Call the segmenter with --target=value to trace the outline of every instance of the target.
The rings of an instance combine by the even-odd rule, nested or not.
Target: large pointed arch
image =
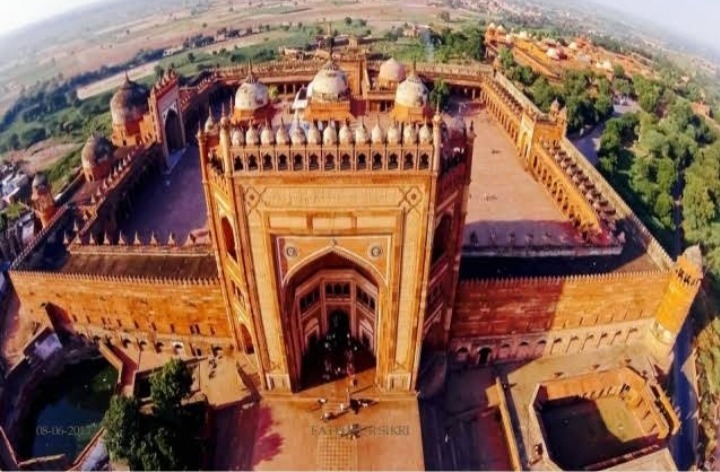
[[[313,263],[321,259],[329,254],[334,253],[338,256],[345,259],[349,262],[357,265],[372,275],[378,284],[387,287],[387,280],[384,274],[378,270],[375,266],[370,263],[349,250],[336,246],[332,246],[323,249],[307,256],[285,273],[282,282],[282,287],[287,287],[290,281],[297,273]]]

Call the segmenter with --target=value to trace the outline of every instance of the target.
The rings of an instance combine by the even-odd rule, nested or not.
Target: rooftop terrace
[[[154,231],[159,241],[167,241],[170,232],[174,233],[176,241],[183,243],[191,233],[196,233],[207,225],[207,212],[202,185],[201,172],[197,147],[190,146],[169,175],[156,175],[148,181],[134,198],[134,206],[129,218],[120,224],[120,231],[128,237],[132,237],[136,232],[145,238]]]

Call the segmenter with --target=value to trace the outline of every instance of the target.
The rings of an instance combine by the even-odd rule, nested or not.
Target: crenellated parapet
[[[17,270],[13,272],[13,282],[27,283],[33,281],[42,283],[43,280],[62,281],[77,283],[82,281],[91,282],[98,282],[141,285],[157,285],[211,287],[219,286],[220,281],[216,278],[185,278],[163,277],[146,277],[120,276],[103,274],[83,273],[64,273],[44,271],[35,271]]]
[[[279,172],[397,171],[432,171],[436,165],[440,167],[441,161],[435,162],[436,148],[443,148],[439,134],[433,131],[434,125],[427,123],[420,125],[392,123],[384,128],[378,123],[369,131],[363,122],[355,122],[352,127],[346,122],[338,129],[336,123],[331,123],[322,130],[313,122],[306,131],[296,122],[289,130],[283,125],[273,128],[266,124],[260,129],[251,124],[246,128],[236,127],[219,131],[220,137],[213,140],[213,129],[207,136],[210,148],[208,162],[216,174],[220,175],[228,170],[239,174]],[[452,151],[440,154],[440,159],[444,161],[453,160]],[[199,134],[199,139],[206,139],[204,131]]]
[[[87,235],[77,235],[73,239],[70,231],[65,239],[68,250],[71,254],[121,254],[176,255],[211,254],[211,246],[190,233],[184,242],[178,242],[173,232],[169,233],[167,239],[160,240],[156,233],[152,232],[149,236],[141,236],[136,232],[134,237],[128,237],[121,231],[116,239],[106,233],[102,239]]]

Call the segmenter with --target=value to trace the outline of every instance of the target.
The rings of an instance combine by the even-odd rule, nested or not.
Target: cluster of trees
[[[152,403],[151,413],[143,411],[135,398],[118,395],[112,396],[109,408],[103,420],[105,431],[105,444],[113,459],[126,460],[131,470],[198,470],[201,464],[203,445],[198,433],[202,428],[204,419],[203,412],[192,405],[182,403],[190,396],[192,381],[191,372],[182,361],[175,359],[165,364],[162,369],[150,378],[150,388]]]
[[[510,70],[519,71],[519,79],[517,72],[509,77],[512,80],[518,81],[524,85],[530,84],[526,91],[535,104],[544,112],[548,112],[553,102],[557,99],[561,106],[566,106],[568,121],[568,133],[575,133],[603,122],[610,118],[614,112],[613,101],[613,86],[604,76],[597,76],[587,71],[573,71],[566,74],[562,87],[555,87],[543,76],[537,76],[531,71],[526,71],[525,66],[515,67]]]
[[[667,106],[665,114],[661,119],[652,113],[642,112],[630,114],[609,120],[600,141],[600,170],[617,185],[625,185],[630,192],[639,199],[645,213],[653,216],[665,230],[672,231],[676,229],[673,214],[676,199],[681,197],[679,177],[684,171],[685,183],[683,191],[683,228],[688,241],[709,244],[715,239],[720,249],[720,237],[712,238],[713,224],[720,224],[720,212],[713,198],[720,187],[714,187],[720,180],[717,168],[720,164],[720,149],[718,144],[710,145],[715,142],[715,136],[704,121],[693,113],[690,103],[683,99],[676,99],[672,104]],[[720,272],[720,258],[717,267]]]
[[[484,30],[476,27],[472,27],[457,31],[446,28],[439,34],[431,34],[428,39],[432,42],[434,48],[436,61],[444,63],[454,60],[472,60],[479,61],[483,60],[485,56],[484,35]]]

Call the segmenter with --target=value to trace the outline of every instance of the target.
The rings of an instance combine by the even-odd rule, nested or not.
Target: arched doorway
[[[339,336],[344,336],[350,333],[350,321],[348,313],[344,310],[340,309],[335,309],[329,313],[328,318],[328,325],[329,327],[328,332]]]
[[[479,352],[478,362],[478,366],[486,366],[489,362],[492,351],[489,347],[484,347],[486,348],[482,348]]]
[[[333,251],[306,264],[288,280],[284,298],[285,302],[284,329],[294,391],[325,383],[340,380],[354,374],[358,374],[375,366],[376,338],[380,307],[380,291],[374,273],[341,254]]]
[[[234,233],[229,221],[225,216],[221,220],[221,224],[224,241],[225,245],[225,249],[230,256],[235,260],[237,260]]]
[[[171,154],[183,148],[184,147],[182,131],[182,126],[178,114],[173,110],[169,110],[165,120],[164,130],[166,143],[167,143],[168,153]]]

